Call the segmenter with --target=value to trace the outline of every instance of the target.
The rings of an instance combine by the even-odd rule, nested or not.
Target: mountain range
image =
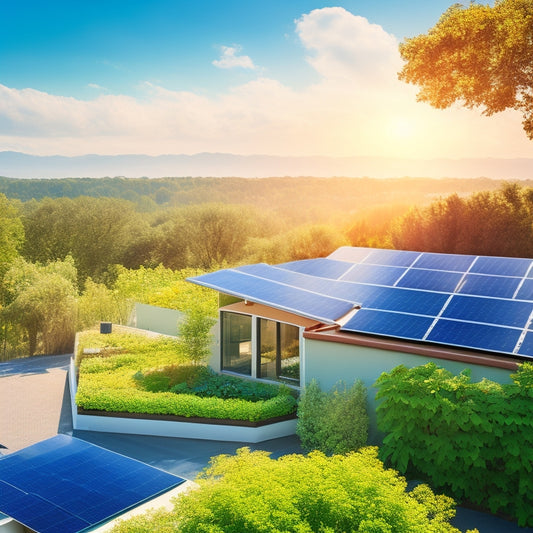
[[[485,177],[495,179],[517,180],[533,178],[533,158],[509,158],[417,159],[373,157],[282,156],[258,155],[242,155],[222,153],[208,153],[149,156],[145,155],[125,155],[41,156],[3,150],[0,154],[0,175],[13,178],[115,177],[120,176],[133,178],[138,177],[269,177],[298,176],[331,177],[335,176],[352,177],[390,178],[398,177],[465,178]]]

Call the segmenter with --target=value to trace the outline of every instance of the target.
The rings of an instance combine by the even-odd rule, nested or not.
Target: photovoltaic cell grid
[[[84,531],[112,518],[183,483],[183,479],[140,462],[66,435],[57,436],[0,458],[0,511],[39,533],[67,533]]]
[[[251,265],[200,276],[191,281],[240,297],[293,312],[327,323],[334,323],[353,308],[359,309],[340,329],[346,331],[392,337],[533,358],[533,260],[528,259],[446,254],[364,248],[341,247],[327,258],[298,261],[272,266],[264,264]],[[228,271],[240,275],[228,283]]]

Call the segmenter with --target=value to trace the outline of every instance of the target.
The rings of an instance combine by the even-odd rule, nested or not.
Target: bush
[[[356,453],[327,457],[320,452],[312,452],[309,456],[290,455],[274,460],[265,452],[242,448],[233,456],[222,455],[212,459],[210,465],[197,479],[199,488],[177,498],[173,511],[165,514],[151,514],[122,523],[113,529],[114,533],[131,533],[143,531],[179,531],[183,533],[268,533],[272,532],[319,533],[351,532],[384,533],[460,533],[448,521],[455,513],[452,499],[436,495],[426,485],[407,493],[405,480],[392,470],[386,470],[378,459],[376,448],[366,448]]]
[[[361,380],[355,381],[351,388],[347,389],[343,381],[339,382],[327,393],[322,392],[317,381],[313,379],[303,392],[298,407],[297,433],[302,442],[302,446],[308,450],[319,450],[328,454],[340,454],[356,450],[365,445],[368,437],[368,416],[366,408],[366,390]]]
[[[401,366],[383,374],[376,382],[378,389],[377,398],[382,400],[377,409],[379,429],[387,433],[381,450],[382,458],[387,459],[402,472],[424,479],[459,500],[466,500],[491,510],[515,517],[522,526],[533,524],[533,419],[531,415],[533,403],[533,365],[524,363],[512,377],[515,383],[502,385],[485,379],[472,384],[468,370],[456,376],[432,363],[411,369]]]

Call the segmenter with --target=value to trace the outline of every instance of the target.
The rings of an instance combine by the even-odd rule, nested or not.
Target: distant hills
[[[334,157],[314,156],[302,157],[294,156],[242,155],[218,153],[209,153],[150,156],[146,155],[87,155],[71,157],[61,156],[38,156],[4,150],[0,155],[0,176],[16,178],[115,177],[199,177],[264,177],[303,176],[326,177],[341,176],[352,177],[391,178],[399,177],[468,178],[486,177],[491,179],[520,180],[533,178],[533,158],[522,158],[506,159],[500,158],[430,159],[424,160],[401,158],[363,157]]]

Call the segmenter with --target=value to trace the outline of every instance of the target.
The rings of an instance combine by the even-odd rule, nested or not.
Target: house
[[[219,338],[210,364],[218,371],[232,373],[255,379],[281,381],[296,387],[304,386],[315,377],[326,390],[342,379],[348,384],[361,378],[369,390],[371,428],[370,439],[379,442],[372,405],[375,392],[371,387],[380,374],[400,364],[412,367],[432,361],[456,374],[469,367],[474,381],[486,378],[502,383],[509,382],[519,363],[533,358],[533,259],[431,253],[384,249],[342,247],[325,258],[296,261],[277,265],[256,264],[221,270],[188,279],[194,283],[217,290],[220,294]]]

